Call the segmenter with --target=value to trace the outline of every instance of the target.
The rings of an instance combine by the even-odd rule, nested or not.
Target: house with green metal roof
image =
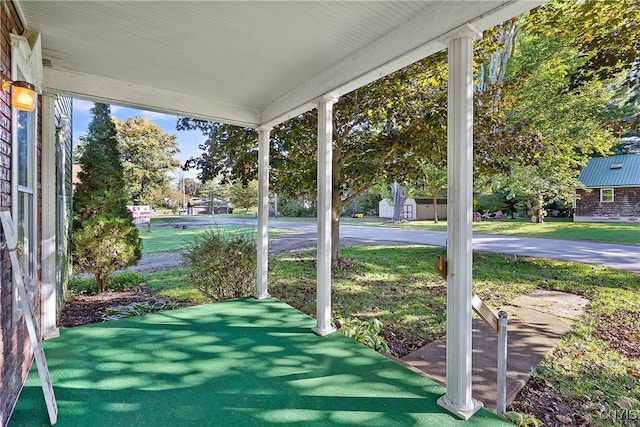
[[[585,189],[578,189],[574,217],[574,221],[640,221],[640,154],[631,154],[606,157],[591,158],[578,176],[578,180],[584,185]]]

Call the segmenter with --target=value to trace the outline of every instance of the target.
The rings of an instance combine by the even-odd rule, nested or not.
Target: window
[[[17,210],[14,221],[16,225],[18,240],[22,250],[23,268],[25,277],[34,277],[35,271],[35,230],[33,226],[34,220],[34,184],[35,180],[34,173],[34,144],[35,140],[34,133],[34,113],[16,110],[14,112],[17,117],[17,138],[14,138],[17,158],[17,170],[14,174],[14,179],[17,175],[17,195],[14,199]]]
[[[614,202],[614,189],[612,188],[602,188],[600,191],[600,201],[604,203],[613,202]]]
[[[37,137],[36,133],[37,107],[31,112],[20,110],[13,108],[11,116],[12,120],[12,217],[16,228],[24,278],[25,283],[32,296],[37,284],[37,173]],[[27,40],[19,36],[12,35],[12,80],[32,81],[33,73],[27,59],[27,53],[30,49]],[[20,315],[17,290],[13,289],[14,303],[13,315],[14,321],[18,320]]]

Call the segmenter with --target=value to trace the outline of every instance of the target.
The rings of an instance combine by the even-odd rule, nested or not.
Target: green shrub
[[[141,241],[138,235],[137,227],[128,219],[107,214],[103,214],[82,222],[80,228],[73,232],[74,245],[73,262],[83,271],[94,273],[96,280],[96,291],[100,293],[105,291],[109,281],[109,275],[116,269],[135,264],[141,257]]]
[[[95,279],[92,277],[73,277],[69,279],[67,291],[72,295],[91,294],[95,292]]]
[[[127,305],[110,307],[106,308],[102,317],[105,321],[114,320],[119,320],[125,318],[144,315],[145,314],[167,310],[176,308],[177,304],[170,301],[160,301],[150,304],[146,301],[142,302],[133,302]]]
[[[129,271],[123,271],[123,272],[110,275],[110,288],[113,290],[122,290],[124,291],[132,289],[141,284],[145,281],[143,277],[140,273]],[[68,291],[70,295],[91,294],[95,293],[96,289],[96,282],[94,277],[80,277],[76,276],[69,279],[68,286]]]
[[[243,235],[232,235],[226,234],[218,229],[206,231],[195,239],[194,243],[185,255],[187,263],[187,276],[201,293],[213,301],[219,301],[248,296],[254,293],[257,279],[257,252],[253,239]]]
[[[141,284],[144,283],[144,278],[140,273],[126,270],[120,273],[114,274],[110,277],[110,288],[116,290],[128,290],[132,289]]]
[[[280,216],[289,217],[314,217],[316,214],[315,208],[304,207],[304,203],[300,200],[295,200],[282,198],[278,200],[278,212]]]
[[[539,427],[543,425],[543,424],[539,419],[534,416],[528,414],[524,414],[517,412],[509,411],[505,413],[505,418],[520,427]]]
[[[357,318],[344,318],[338,315],[334,317],[337,329],[346,336],[351,338],[379,352],[388,352],[389,348],[383,337],[379,335],[383,329],[383,324],[377,318],[370,321],[363,321]]]

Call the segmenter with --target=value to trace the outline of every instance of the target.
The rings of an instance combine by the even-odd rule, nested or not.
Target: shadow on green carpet
[[[276,299],[258,300],[247,298],[169,311],[141,317],[79,327],[63,330],[60,337],[44,343],[59,410],[57,426],[260,426],[269,425],[340,426],[355,425],[378,426],[501,426],[512,425],[484,409],[467,422],[460,421],[436,405],[436,400],[445,392],[441,386],[339,333],[319,338],[309,330],[316,321]],[[37,373],[34,364],[19,400],[9,426],[49,426],[46,408]]]

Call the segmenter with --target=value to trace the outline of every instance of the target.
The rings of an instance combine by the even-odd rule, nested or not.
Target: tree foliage
[[[93,218],[82,222],[81,227],[74,232],[75,249],[74,254],[75,263],[83,270],[93,273],[95,277],[97,293],[104,292],[109,282],[109,276],[113,270],[127,266],[140,259],[140,241],[137,228],[128,218],[117,217],[110,214],[100,214]]]
[[[251,208],[256,207],[258,202],[258,182],[254,180],[244,185],[240,181],[229,185],[226,193],[230,203],[236,208],[244,209],[246,213]]]
[[[79,228],[81,222],[95,217],[100,214],[110,214],[121,217],[127,217],[127,195],[123,169],[120,158],[117,142],[115,125],[110,116],[110,109],[108,105],[96,103],[91,111],[92,117],[86,136],[82,137],[83,147],[80,161],[81,169],[78,174],[79,181],[75,187],[73,196],[74,212],[74,229]]]
[[[82,168],[78,175],[79,181],[74,190],[73,251],[74,262],[83,270],[93,272],[96,276],[97,292],[106,290],[109,275],[114,269],[133,264],[141,258],[141,241],[131,216],[127,209],[127,198],[124,175],[117,144],[115,123],[111,120],[109,106],[102,104],[96,104],[91,111],[92,117],[87,134],[83,139],[84,145],[80,162]]]
[[[625,84],[637,91],[640,87],[640,12],[640,2],[636,0],[603,1],[595,0],[583,1],[552,1],[533,11],[529,18],[527,28],[533,35],[549,38],[565,38],[576,51],[578,66],[569,72],[569,80],[565,88],[569,90],[577,89],[587,82],[610,80],[621,73],[625,73]]]
[[[333,109],[332,218],[332,263],[339,261],[339,221],[343,206],[379,181],[387,183],[414,181],[423,177],[420,164],[426,159],[436,162],[446,161],[447,77],[446,52],[441,52],[358,89],[341,97]],[[292,197],[302,194],[314,196],[316,191],[317,137],[317,113],[312,111],[282,123],[273,130],[271,141],[271,188],[280,194]],[[183,118],[178,120],[178,129],[199,129],[209,138],[201,147],[205,153],[199,158],[190,160],[187,165],[201,170],[199,176],[204,182],[219,175],[225,180],[247,183],[257,176],[257,136],[254,130]],[[482,110],[482,114],[490,116],[480,124],[488,129],[474,142],[478,151],[502,155],[505,159],[487,155],[478,156],[478,168],[486,172],[501,172],[515,161],[524,161],[532,156],[517,157],[516,153],[530,152],[538,149],[537,135],[522,137],[523,128],[507,127],[505,111],[495,107]]]
[[[425,192],[433,200],[434,216],[434,223],[439,223],[438,214],[438,203],[437,205],[438,196],[443,189],[446,189],[448,177],[447,174],[447,169],[442,164],[438,165],[433,163],[422,163],[421,168],[423,175],[423,184]]]
[[[158,206],[169,189],[170,184],[168,173],[182,164],[174,157],[179,151],[176,136],[165,133],[163,129],[148,118],[135,116],[123,121],[114,118],[117,134],[118,145],[121,155],[124,176],[128,193],[130,204]]]
[[[602,73],[588,74],[585,68],[584,46],[575,44],[583,30],[578,26],[585,24],[577,17],[584,13],[580,8],[592,6],[573,2],[553,2],[523,18],[522,29],[518,34],[502,85],[503,95],[513,97],[516,101],[507,113],[508,122],[516,125],[524,122],[540,133],[545,149],[540,151],[531,163],[516,165],[510,175],[493,177],[493,188],[515,197],[519,195],[532,210],[540,213],[537,220],[542,222],[542,205],[556,201],[571,202],[575,195],[575,189],[581,187],[576,175],[590,157],[607,154],[615,142],[614,134],[606,121],[626,115],[622,108],[617,108],[612,101],[615,92],[610,83],[601,80]],[[599,23],[592,31],[605,31]],[[593,38],[600,38],[599,34],[593,34]]]

